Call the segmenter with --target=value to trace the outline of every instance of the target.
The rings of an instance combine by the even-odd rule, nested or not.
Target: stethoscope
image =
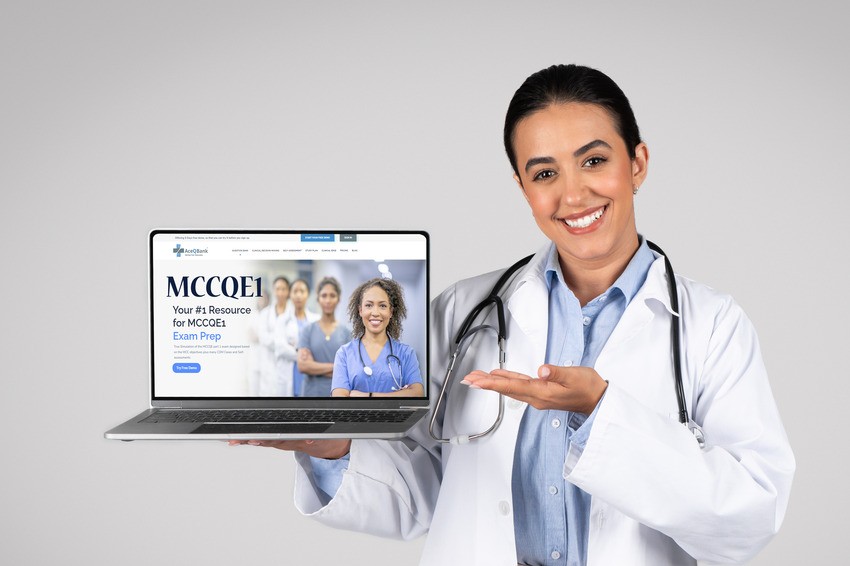
[[[464,343],[478,331],[488,329],[497,332],[499,355],[499,368],[504,370],[506,355],[506,328],[504,306],[499,293],[510,277],[531,260],[533,254],[518,261],[504,272],[486,298],[476,305],[465,318],[454,340],[454,346],[442,389],[431,417],[429,433],[434,440],[443,443],[462,444],[487,435],[495,431],[501,423],[504,413],[504,396],[500,394],[498,415],[493,425],[483,432],[470,435],[461,435],[448,439],[438,437],[433,431],[437,416],[445,395],[450,386],[453,369]],[[681,370],[681,345],[679,303],[674,274],[671,263],[661,248],[647,240],[648,247],[664,257],[669,294],[673,316],[671,320],[671,343],[679,421],[692,431],[701,448],[705,442],[701,430],[695,426],[691,426],[686,403]],[[498,329],[486,324],[472,326],[476,317],[491,304],[496,307]]]
[[[402,389],[403,377],[402,366],[399,357],[394,354],[392,340],[388,335],[387,337],[389,344],[390,352],[387,356],[386,362],[392,378],[393,382],[396,385],[391,389],[395,391]],[[362,337],[358,339],[358,352],[365,375],[370,377],[374,374],[371,366],[367,365],[364,360],[362,354]],[[399,378],[396,378],[390,363],[393,358],[398,365],[400,373]]]

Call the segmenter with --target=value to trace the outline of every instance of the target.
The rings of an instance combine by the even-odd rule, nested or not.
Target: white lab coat
[[[598,357],[596,370],[609,383],[582,455],[571,449],[564,466],[564,478],[591,494],[588,566],[648,565],[652,566],[742,562],[756,554],[778,530],[786,509],[795,463],[771,393],[753,326],[732,298],[677,275],[683,324],[684,387],[692,420],[703,428],[707,445],[702,451],[690,431],[678,422],[670,343],[670,309],[663,258],[658,258]],[[297,453],[296,504],[300,510],[331,526],[408,539],[429,532],[421,564],[512,565],[516,563],[511,487],[515,443],[525,404],[508,398],[503,422],[494,434],[462,445],[438,445],[428,437],[426,417],[404,442],[354,440],[348,468],[336,496],[324,507],[310,477],[310,459]],[[540,251],[503,292],[508,320],[507,368],[534,376],[545,357],[548,322],[545,251]],[[459,364],[438,429],[443,437],[480,432],[492,425],[498,407],[497,394],[456,384],[469,370],[497,368],[496,338],[481,331]],[[460,282],[440,295],[432,304],[431,367],[433,400],[438,396],[448,361],[449,345],[467,312],[492,289],[500,271]]]
[[[275,349],[275,334],[279,320],[286,318],[293,307],[288,303],[283,313],[278,315],[276,311],[276,306],[274,302],[260,311],[259,332],[260,372],[260,380],[259,395],[264,396],[282,396],[285,389],[285,364],[277,357]],[[291,386],[292,377],[290,372],[289,381]]]

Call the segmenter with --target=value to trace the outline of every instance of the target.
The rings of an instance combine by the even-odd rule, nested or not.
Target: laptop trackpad
[[[321,433],[328,429],[333,424],[329,423],[260,423],[238,424],[234,423],[220,424],[205,423],[192,431],[192,434],[308,434]]]

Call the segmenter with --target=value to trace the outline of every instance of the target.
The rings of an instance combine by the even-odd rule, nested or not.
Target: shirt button
[[[561,365],[564,367],[571,367],[573,364],[572,360],[564,360]]]
[[[552,485],[550,486],[549,486],[548,490],[551,495],[555,495],[558,493],[558,489],[556,486]]]
[[[510,512],[510,505],[508,502],[503,500],[499,502],[498,507],[499,507],[499,511],[502,515],[507,516]]]
[[[560,427],[561,423],[562,422],[558,419],[556,418],[551,421],[551,426],[556,429]]]
[[[600,301],[603,302],[607,300],[607,295],[603,295],[600,297]]]
[[[591,322],[591,318],[587,316],[583,317],[583,324],[586,326],[590,324]]]
[[[508,404],[509,408],[514,409],[518,409],[522,406],[522,402],[518,400],[514,399],[509,399]]]
[[[555,550],[554,550],[550,555],[552,559],[557,560],[561,557],[561,553],[559,551]]]

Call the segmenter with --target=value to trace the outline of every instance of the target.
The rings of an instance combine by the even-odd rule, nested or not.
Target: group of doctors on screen
[[[419,363],[414,349],[400,341],[403,319],[408,315],[401,285],[392,279],[376,278],[363,283],[352,293],[348,307],[350,327],[335,317],[342,293],[340,283],[333,277],[322,277],[315,289],[320,315],[306,309],[311,290],[305,279],[291,281],[281,275],[273,281],[273,294],[269,304],[261,309],[256,320],[257,360],[248,376],[248,395],[276,397],[377,397],[394,396],[423,397],[425,393]]]

